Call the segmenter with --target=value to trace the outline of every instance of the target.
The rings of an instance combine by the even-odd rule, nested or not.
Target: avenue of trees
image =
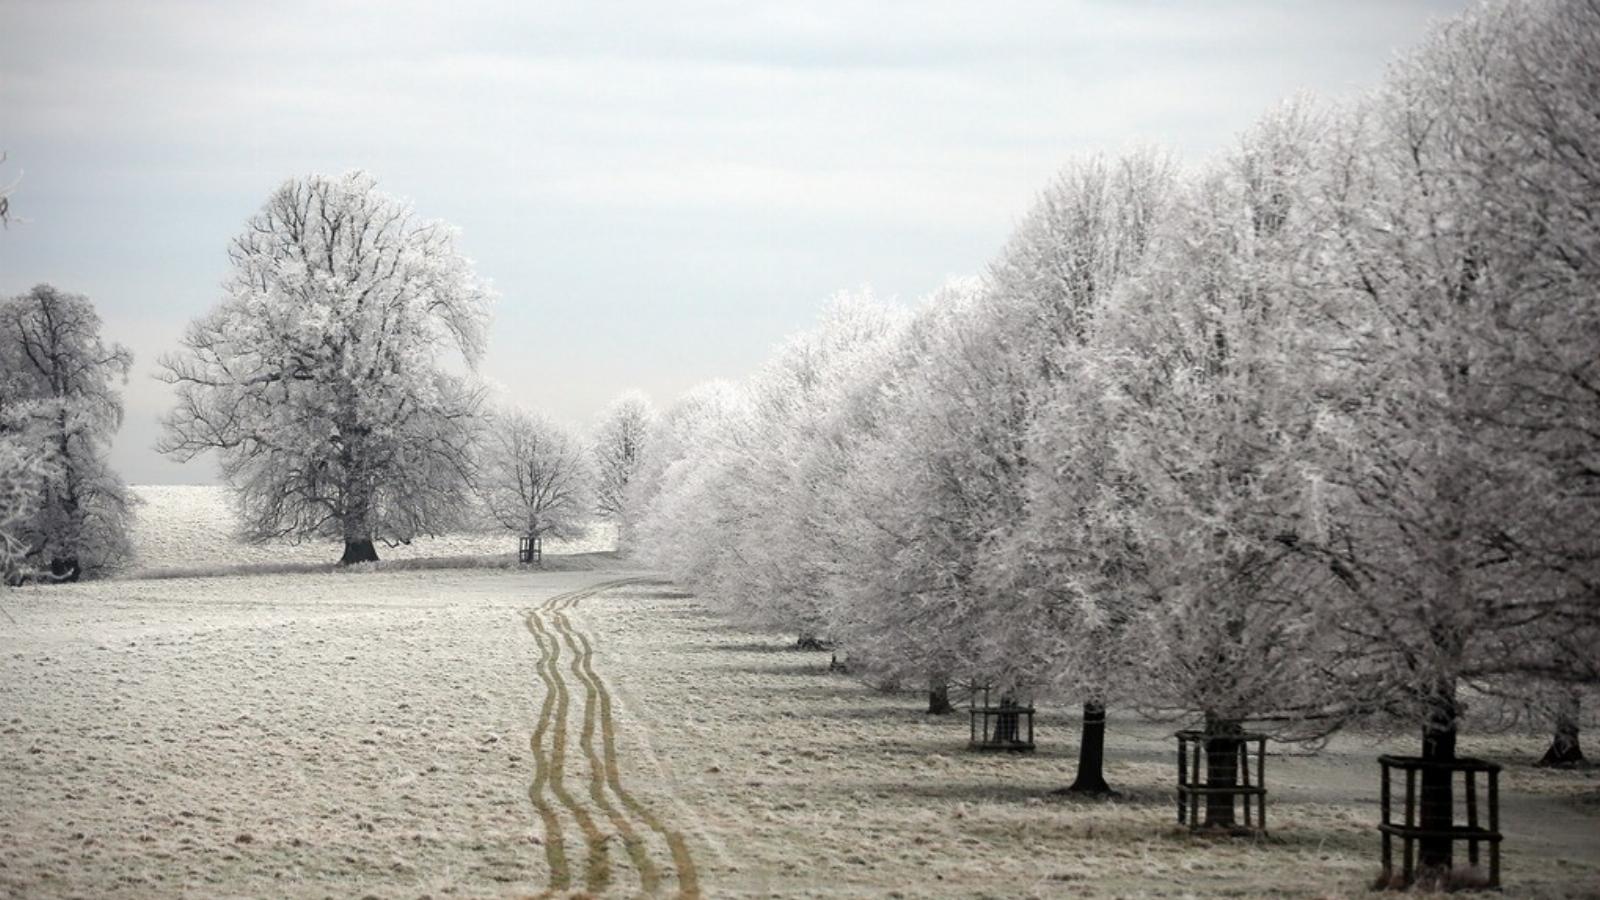
[[[1223,738],[1248,724],[1287,739],[1316,739],[1357,721],[1413,730],[1421,758],[1448,761],[1474,712],[1537,704],[1557,721],[1552,759],[1578,759],[1578,685],[1596,683],[1600,614],[1600,220],[1600,7],[1575,1],[1485,4],[1449,23],[1393,67],[1379,90],[1339,108],[1300,99],[1268,112],[1227,152],[1190,171],[1151,150],[1072,163],[1045,190],[981,280],[952,283],[909,314],[858,296],[836,299],[816,329],[781,346],[766,367],[743,384],[709,384],[664,410],[652,431],[652,453],[631,488],[642,553],[710,599],[750,621],[846,655],[853,670],[886,683],[940,688],[971,682],[1083,703],[1085,739],[1077,791],[1106,792],[1099,745],[1107,709],[1134,708],[1192,721]],[[1449,822],[1450,785],[1431,769],[1422,778],[1422,825]],[[1423,840],[1423,869],[1450,869],[1449,841]],[[1230,807],[1207,810],[1213,825],[1232,825]]]

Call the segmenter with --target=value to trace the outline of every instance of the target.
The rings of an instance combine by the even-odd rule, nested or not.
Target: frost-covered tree
[[[686,585],[709,596],[719,598],[719,580],[738,565],[733,546],[723,538],[737,529],[739,508],[730,493],[738,487],[737,449],[748,440],[750,408],[746,391],[740,384],[715,380],[696,387],[666,409],[658,421],[650,439],[651,450],[633,489],[640,515],[639,545],[644,559]]]
[[[660,484],[641,527],[648,554],[670,571],[679,572],[707,598],[752,624],[795,632],[800,646],[816,648],[825,644],[824,579],[834,556],[838,534],[829,522],[813,519],[829,513],[815,502],[821,486],[812,480],[803,463],[821,437],[823,421],[832,413],[833,403],[889,341],[899,315],[863,294],[836,296],[816,328],[788,340],[763,369],[744,386],[704,389],[668,411],[651,453],[651,479]]]
[[[1317,643],[1304,610],[1335,577],[1326,565],[1296,552],[1297,534],[1313,526],[1297,443],[1315,419],[1313,398],[1301,379],[1302,292],[1290,275],[1306,232],[1299,191],[1324,126],[1294,104],[1270,115],[1245,136],[1239,148],[1193,183],[1136,278],[1104,314],[1096,344],[1110,454],[1073,527],[1103,531],[1112,541],[1085,536],[1090,547],[1128,553],[1122,559],[1100,551],[1080,587],[1085,603],[1119,602],[1102,615],[1121,624],[1130,667],[1121,670],[1136,700],[1147,706],[1202,718],[1212,757],[1206,771],[1214,788],[1233,785],[1237,734],[1247,720],[1271,717],[1280,733],[1314,733],[1329,700],[1319,695],[1318,661],[1333,650]],[[1216,793],[1207,797],[1206,824],[1225,828],[1233,826],[1233,798]],[[1061,500],[1081,502],[1083,490],[1069,490]]]
[[[483,350],[490,295],[457,249],[452,228],[416,217],[409,205],[378,191],[373,177],[360,172],[334,178],[317,175],[288,181],[277,190],[230,246],[231,272],[223,302],[188,327],[181,352],[163,359],[163,378],[176,388],[177,406],[167,417],[161,449],[183,460],[214,450],[252,537],[342,538],[345,564],[376,560],[375,541],[402,542],[458,526],[469,492],[472,440],[483,402],[481,389],[447,364],[453,360],[475,368]]]
[[[0,303],[0,436],[32,461],[12,466],[11,480],[30,470],[41,478],[36,488],[20,496],[33,501],[23,516],[14,515],[10,539],[20,544],[25,564],[58,580],[76,580],[81,573],[118,565],[128,557],[131,500],[120,478],[110,468],[106,458],[109,442],[122,421],[123,405],[114,383],[125,381],[133,360],[127,348],[101,340],[101,321],[88,298],[39,284],[29,292]]]
[[[1171,159],[1157,150],[1142,150],[1114,160],[1095,158],[1068,165],[1044,192],[990,270],[1002,339],[1017,358],[1022,380],[1013,388],[1024,411],[1016,420],[1017,461],[1002,486],[1014,515],[997,523],[981,576],[991,594],[1012,598],[1010,615],[990,626],[1009,646],[1028,647],[1042,670],[1037,675],[1045,686],[1081,697],[1083,706],[1079,773],[1070,790],[1094,794],[1110,791],[1102,775],[1106,704],[1119,677],[1116,631],[1128,621],[1124,614],[1108,615],[1094,605],[1117,606],[1104,584],[1092,594],[1074,594],[1069,586],[1128,565],[1128,559],[1107,559],[1102,554],[1120,545],[1121,533],[1113,528],[1110,542],[1091,549],[1087,518],[1070,511],[1085,509],[1105,473],[1110,423],[1101,416],[1094,338],[1106,308],[1143,267],[1152,242],[1169,217],[1176,190],[1176,169]],[[1077,497],[1058,496],[1063,488]]]
[[[592,452],[594,462],[596,509],[600,517],[613,523],[617,529],[617,543],[620,550],[631,550],[636,512],[631,504],[634,493],[632,486],[640,472],[656,413],[648,397],[641,392],[631,391],[617,398],[602,412],[594,438]]]
[[[1332,593],[1324,627],[1346,639],[1350,691],[1360,707],[1387,713],[1420,729],[1422,757],[1436,761],[1453,759],[1468,686],[1537,674],[1558,680],[1591,677],[1600,581],[1600,326],[1600,227],[1593,215],[1600,189],[1600,10],[1591,3],[1487,4],[1452,23],[1394,69],[1383,89],[1337,129],[1322,198],[1331,218],[1308,268],[1325,312],[1314,370],[1323,374],[1323,414],[1311,458],[1337,504],[1325,537],[1313,545],[1349,571],[1348,590]],[[1449,824],[1452,800],[1448,775],[1434,768],[1422,775],[1421,817],[1424,828]],[[1452,866],[1450,841],[1423,839],[1420,864],[1430,878]]]
[[[930,298],[903,328],[888,355],[876,362],[837,406],[831,425],[809,465],[828,478],[820,497],[831,510],[827,538],[834,544],[829,559],[833,570],[827,579],[829,631],[841,641],[854,669],[882,684],[927,684],[930,712],[945,712],[951,683],[972,681],[977,667],[960,614],[969,586],[955,557],[941,556],[935,544],[963,523],[965,493],[957,481],[940,477],[928,441],[947,441],[952,432],[935,418],[949,406],[935,398],[946,385],[939,374],[984,319],[986,294],[975,279],[950,282]]]
[[[497,413],[487,427],[477,479],[478,493],[488,517],[500,528],[532,539],[581,537],[586,531],[593,513],[592,471],[582,443],[577,436],[542,417],[515,409],[506,409]]]
[[[27,526],[40,503],[40,489],[49,477],[40,455],[32,452],[14,435],[0,435],[0,584],[15,585],[33,573],[28,561]]]
[[[787,341],[751,383],[752,433],[738,463],[745,473],[737,494],[743,506],[743,528],[732,536],[742,563],[741,580],[727,598],[740,602],[748,619],[757,625],[796,632],[800,645],[818,647],[828,644],[825,581],[837,552],[837,526],[828,507],[818,502],[824,488],[804,465],[810,452],[824,440],[827,423],[845,392],[874,366],[894,340],[901,318],[866,292],[837,294],[825,309],[817,326]]]

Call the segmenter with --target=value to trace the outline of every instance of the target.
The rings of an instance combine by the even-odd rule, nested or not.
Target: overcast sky
[[[219,300],[227,242],[286,177],[366,168],[421,213],[459,226],[464,250],[500,294],[485,373],[534,409],[583,425],[617,392],[639,386],[663,403],[700,380],[747,375],[783,336],[806,326],[833,291],[869,285],[881,296],[914,299],[954,275],[980,272],[1039,188],[1071,157],[1150,143],[1169,144],[1189,163],[1224,147],[1268,105],[1301,89],[1343,96],[1376,84],[1387,61],[1464,3],[1385,0],[1342,2],[971,2],[481,3],[97,2],[0,0],[0,183],[24,173],[12,206],[26,221],[0,234],[0,293],[15,294],[42,280],[93,298],[110,337],[131,346],[137,359],[113,462],[131,483],[209,482],[213,463],[173,464],[151,450],[169,395],[150,375],[189,321]]]

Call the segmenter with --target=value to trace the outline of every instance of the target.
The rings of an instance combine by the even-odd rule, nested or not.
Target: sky
[[[868,286],[880,297],[913,301],[954,276],[981,273],[1051,175],[1071,159],[1154,144],[1170,147],[1189,165],[1223,150],[1271,104],[1302,91],[1342,98],[1373,87],[1389,61],[1465,0],[937,2],[411,2],[250,3],[0,0],[0,186],[17,178],[12,225],[0,235],[0,296],[46,282],[92,298],[110,339],[131,347],[136,361],[111,462],[130,483],[209,483],[217,477],[211,459],[180,464],[153,451],[171,393],[152,376],[189,321],[220,301],[228,241],[288,177],[366,169],[423,215],[456,225],[462,249],[499,294],[483,375],[521,405],[583,427],[618,393],[638,387],[663,404],[704,379],[749,375],[784,336],[809,326],[832,293]]]

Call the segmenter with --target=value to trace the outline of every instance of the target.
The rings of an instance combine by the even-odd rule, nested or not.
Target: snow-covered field
[[[537,647],[523,626],[522,609],[602,576],[591,572],[487,573],[457,571],[122,581],[14,590],[2,599],[14,621],[0,627],[0,891],[11,896],[407,896],[445,893],[499,897],[534,891],[545,880],[540,832],[528,798],[533,762],[528,744],[541,696],[534,673]]]
[[[1271,839],[1260,842],[1192,838],[1173,823],[1171,727],[1113,717],[1108,775],[1125,796],[1109,803],[1057,800],[1048,792],[1071,781],[1076,753],[1068,710],[1042,711],[1039,753],[1029,757],[969,755],[963,717],[925,717],[919,696],[880,694],[828,669],[826,655],[787,651],[788,637],[741,632],[659,582],[572,593],[643,573],[609,569],[558,571],[413,571],[119,581],[17,589],[0,598],[14,621],[0,621],[0,889],[10,896],[527,896],[548,888],[632,897],[649,885],[665,896],[771,897],[1357,896],[1376,873],[1376,754],[1403,745],[1343,736],[1321,755],[1269,758]],[[1549,773],[1528,766],[1541,744],[1535,736],[1465,741],[1463,749],[1509,762],[1504,789],[1507,896],[1594,896],[1600,893],[1600,779],[1593,773]]]
[[[334,542],[246,542],[240,538],[240,524],[226,489],[219,486],[135,485],[131,490],[139,500],[133,536],[135,574],[179,570],[203,571],[253,565],[300,564],[332,564],[338,561],[343,547]],[[378,548],[382,560],[398,560],[464,556],[515,558],[517,536],[502,533],[449,535],[436,538],[422,538],[405,545]],[[598,523],[584,540],[573,542],[549,541],[544,548],[547,554],[558,555],[608,550],[614,546],[614,528]]]

